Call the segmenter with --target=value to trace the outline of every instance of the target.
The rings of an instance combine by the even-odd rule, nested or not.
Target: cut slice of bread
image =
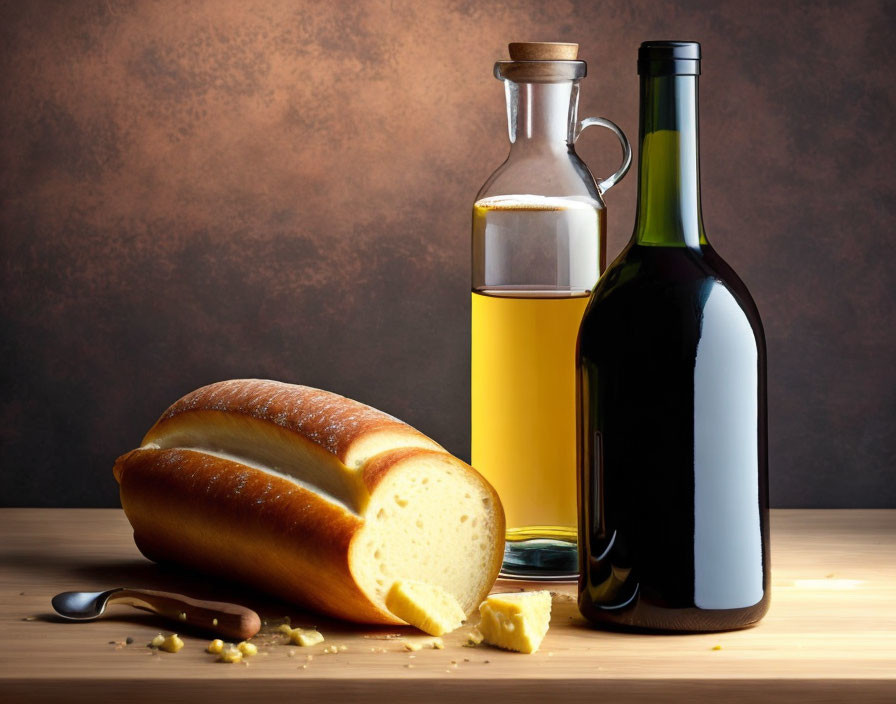
[[[387,594],[385,602],[388,609],[399,618],[433,636],[439,636],[457,629],[464,622],[466,614],[452,594],[441,588],[432,584],[408,580],[401,580],[394,583]]]
[[[240,580],[287,599],[348,620],[376,623],[402,623],[386,606],[386,594],[396,580],[422,581],[447,591],[467,614],[484,598],[496,578],[503,556],[504,514],[495,491],[477,472],[422,434],[393,417],[352,400],[320,390],[261,380],[233,380],[202,388],[175,403],[148,432],[141,447],[119,458],[114,468],[125,512],[133,527],[138,547],[151,559],[173,561]]]

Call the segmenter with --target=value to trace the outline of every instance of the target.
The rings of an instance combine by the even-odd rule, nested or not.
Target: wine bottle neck
[[[641,89],[638,205],[634,239],[639,244],[657,246],[684,246],[697,248],[706,242],[702,221],[700,198],[698,136],[698,77],[694,75],[641,76]]]

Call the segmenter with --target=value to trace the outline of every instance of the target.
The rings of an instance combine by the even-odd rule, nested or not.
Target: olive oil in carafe
[[[484,280],[513,281],[514,270],[527,272],[528,282],[481,288],[472,292],[472,463],[495,487],[505,508],[508,543],[541,546],[543,561],[552,562],[552,547],[576,544],[575,403],[575,348],[580,322],[603,260],[603,211],[585,200],[516,196],[478,201],[474,210],[474,247],[502,250],[502,256],[482,257],[483,262],[501,262],[502,271],[480,272]],[[574,564],[564,565],[559,553],[554,563],[558,571],[575,570]],[[557,280],[571,285],[556,287]],[[573,556],[567,549],[566,562]]]

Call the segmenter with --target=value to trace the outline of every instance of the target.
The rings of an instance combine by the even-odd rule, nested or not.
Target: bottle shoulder
[[[751,318],[755,318],[754,322],[761,330],[762,326],[758,308],[747,286],[733,268],[711,247],[707,247],[704,258],[725,284],[735,298],[750,316]]]
[[[609,320],[624,324],[630,324],[647,315],[652,318],[657,310],[664,310],[666,316],[692,314],[699,317],[711,293],[730,296],[761,339],[765,340],[757,307],[747,288],[729,265],[708,245],[704,245],[698,250],[685,247],[664,247],[644,246],[630,243],[600,278],[585,314],[583,327],[595,326],[606,327]]]
[[[693,288],[708,280],[714,280],[730,288],[736,297],[745,299],[746,303],[755,306],[747,288],[739,277],[711,246],[703,245],[698,249],[685,247],[647,246],[629,243],[607,269],[597,285],[594,297],[599,299],[624,292],[632,296],[643,290],[674,288],[680,287]]]

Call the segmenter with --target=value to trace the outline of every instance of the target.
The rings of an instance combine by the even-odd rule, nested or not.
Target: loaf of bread
[[[152,560],[175,562],[249,584],[285,599],[340,618],[358,622],[392,624],[403,622],[386,607],[385,599],[395,581],[414,580],[438,586],[453,596],[467,614],[477,607],[495,580],[503,558],[504,514],[495,491],[475,470],[405,423],[361,403],[318,389],[264,380],[231,380],[200,388],[173,404],[146,435],[141,446],[117,459],[114,469],[123,507],[140,550]]]

